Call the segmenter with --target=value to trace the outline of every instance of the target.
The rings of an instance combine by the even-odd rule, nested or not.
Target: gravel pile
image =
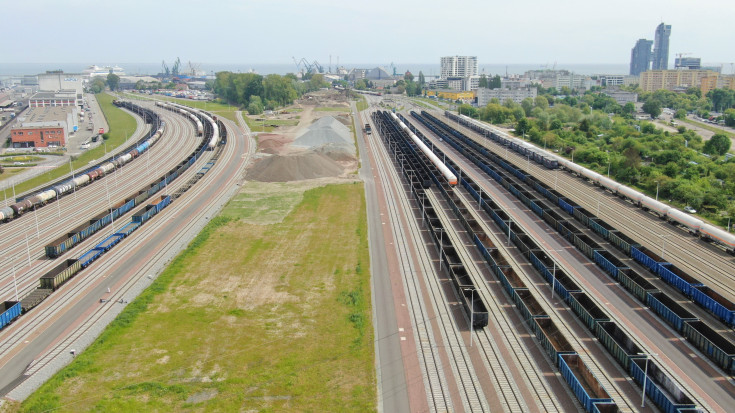
[[[299,154],[286,156],[271,156],[257,161],[249,170],[245,179],[264,182],[282,182],[295,181],[326,177],[337,177],[343,173],[343,167],[327,155],[310,151]]]
[[[313,124],[302,134],[293,141],[292,146],[316,149],[326,145],[342,148],[346,150],[354,156],[356,154],[356,150],[350,129],[335,118],[331,116],[327,116],[319,119]]]

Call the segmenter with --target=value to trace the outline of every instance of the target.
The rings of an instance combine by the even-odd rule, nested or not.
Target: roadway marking
[[[404,336],[401,336],[401,341],[405,341],[408,339]]]
[[[399,332],[403,332],[404,330],[404,328],[399,328],[399,330],[398,328]]]

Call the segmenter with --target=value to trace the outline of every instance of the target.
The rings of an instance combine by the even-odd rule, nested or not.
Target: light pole
[[[438,230],[440,233],[440,253],[439,257],[440,265],[440,270],[442,269],[443,261],[442,262],[443,250],[443,235],[444,231],[443,228],[439,228]]]
[[[511,232],[511,228],[512,220],[509,216],[508,223],[508,237],[507,244],[508,246],[510,242]]]
[[[610,175],[611,159],[609,153],[609,151],[606,151],[608,155],[608,167],[607,176],[609,179]]]
[[[664,260],[665,249],[665,245],[666,239],[672,235],[672,234],[667,235],[661,234],[657,234],[658,236],[662,238],[662,246],[661,259]]]
[[[642,355],[646,357],[646,360],[644,370],[644,374],[642,390],[642,394],[641,399],[642,397],[641,408],[645,407],[645,394],[646,386],[648,379],[647,375],[649,358],[653,356],[657,356],[657,354],[653,353],[638,353],[638,355]]]
[[[470,347],[472,347],[472,338],[474,319],[474,288],[471,293],[472,293],[471,298],[471,308],[470,313],[471,311],[470,333]]]
[[[660,181],[656,181],[657,185],[656,192],[656,201],[658,201],[659,189],[659,187]]]

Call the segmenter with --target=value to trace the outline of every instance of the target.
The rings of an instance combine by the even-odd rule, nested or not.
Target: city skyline
[[[712,8],[729,10],[725,1],[714,1],[706,10],[692,9],[688,2],[670,1],[664,10],[658,5],[625,0],[617,7],[599,15],[584,1],[570,0],[565,10],[589,10],[589,19],[582,13],[560,13],[555,5],[533,0],[520,15],[517,7],[471,0],[456,8],[434,1],[423,2],[420,8],[407,4],[376,0],[371,6],[315,0],[307,4],[293,1],[253,1],[246,4],[225,0],[207,8],[210,19],[202,19],[203,3],[190,1],[148,3],[137,0],[111,13],[102,2],[83,0],[63,4],[48,0],[9,3],[4,9],[7,29],[22,36],[22,40],[8,45],[0,59],[0,66],[5,63],[81,62],[89,63],[173,61],[178,55],[184,61],[216,63],[291,63],[291,57],[327,62],[332,55],[333,64],[353,64],[363,62],[435,62],[441,55],[476,55],[481,65],[489,63],[583,63],[600,64],[629,62],[631,45],[636,39],[650,37],[655,26],[663,21],[675,27],[670,39],[669,66],[673,66],[673,54],[688,51],[702,57],[703,63],[727,65],[735,59],[716,39],[730,38],[732,34],[728,23],[733,13],[708,13]],[[436,30],[441,27],[458,36],[438,36]],[[28,21],[32,21],[39,30],[28,30]],[[487,41],[497,37],[504,41]]]

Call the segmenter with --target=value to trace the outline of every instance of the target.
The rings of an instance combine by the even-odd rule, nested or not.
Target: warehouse
[[[66,141],[70,130],[73,130],[76,109],[73,107],[54,107],[30,108],[23,116],[19,117],[17,124],[11,130],[11,145],[15,148],[44,147],[55,146],[60,147],[66,145]]]

